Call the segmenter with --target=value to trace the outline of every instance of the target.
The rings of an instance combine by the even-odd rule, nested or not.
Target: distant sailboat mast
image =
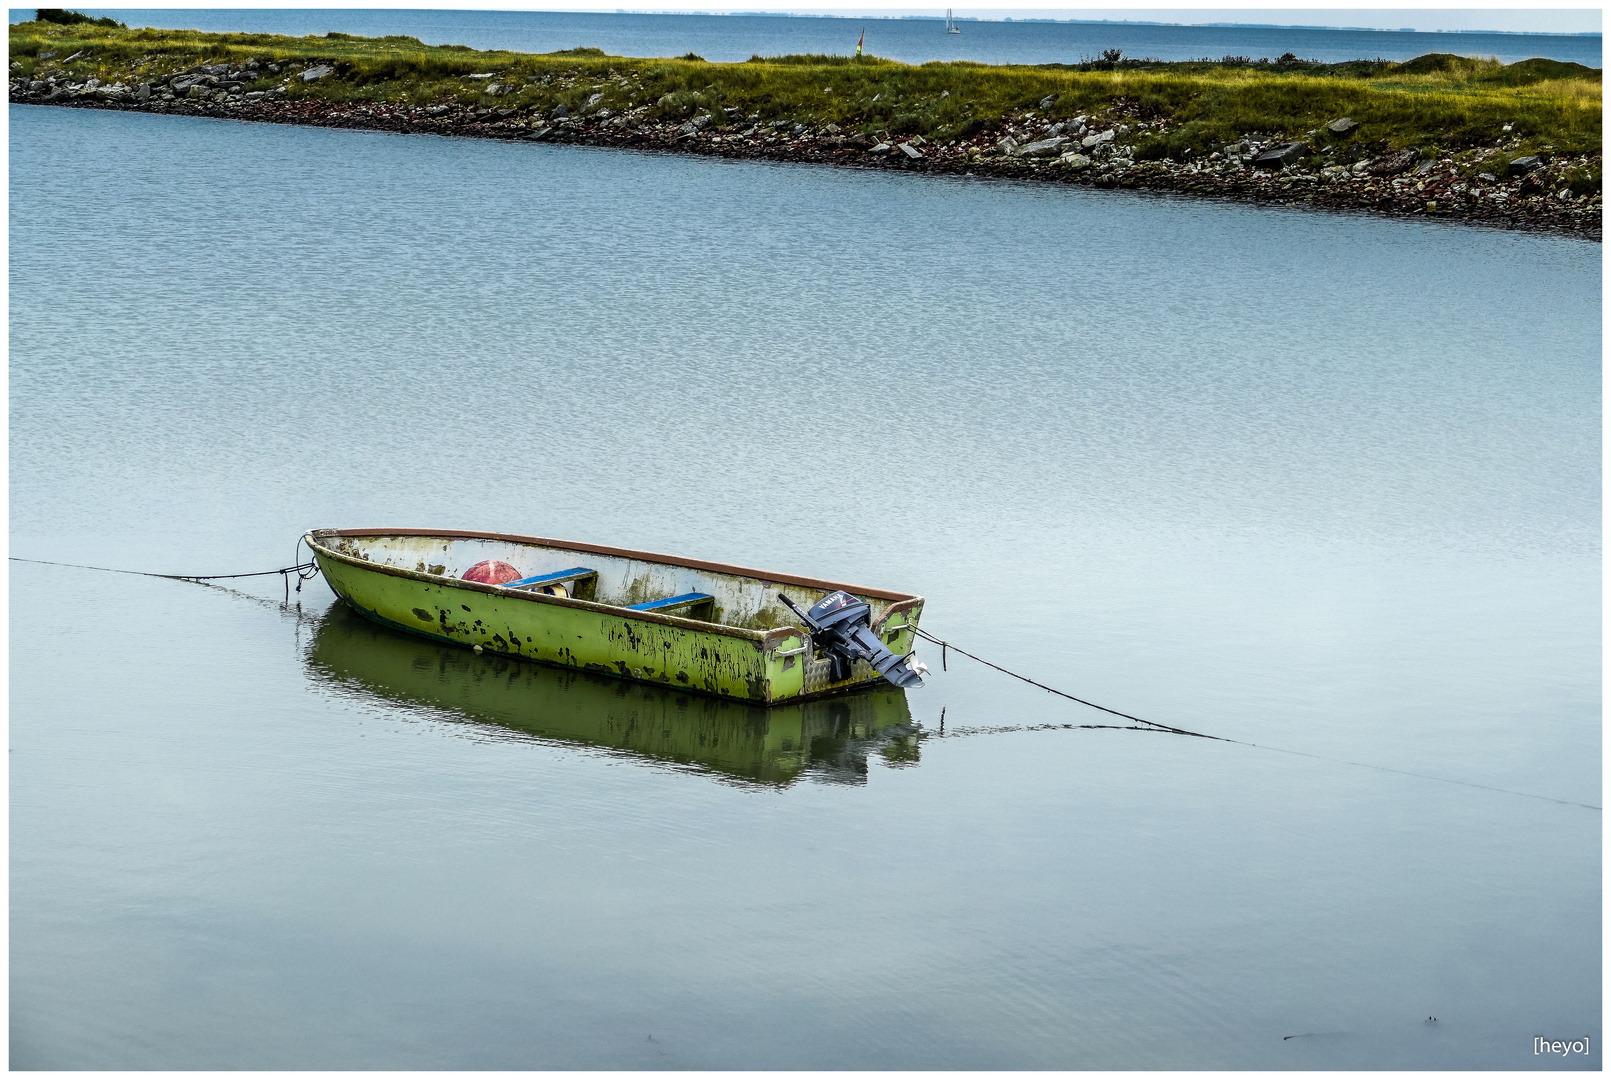
[[[946,32],[949,34],[960,34],[961,31],[954,21],[952,9],[947,9],[946,24]]]

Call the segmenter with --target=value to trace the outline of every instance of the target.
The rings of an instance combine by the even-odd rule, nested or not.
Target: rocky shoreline
[[[15,77],[10,84],[11,102],[97,108],[434,135],[573,143],[720,156],[1159,191],[1253,200],[1260,203],[1439,218],[1602,239],[1602,197],[1599,191],[1574,190],[1563,179],[1569,170],[1599,172],[1599,155],[1526,155],[1511,162],[1503,178],[1485,172],[1472,177],[1455,159],[1352,142],[1345,152],[1322,158],[1305,145],[1252,135],[1190,162],[1136,159],[1130,145],[1141,133],[1166,129],[1170,119],[1149,117],[1139,105],[1120,99],[1102,113],[1049,123],[1036,114],[1052,107],[1052,98],[1008,117],[971,136],[936,145],[921,138],[847,134],[831,123],[819,128],[786,120],[771,121],[715,110],[681,122],[652,118],[648,105],[620,113],[598,106],[602,93],[573,116],[562,104],[549,112],[495,107],[498,84],[487,85],[488,108],[448,99],[434,105],[343,103],[310,94],[288,93],[331,75],[333,66],[316,61],[285,66],[250,60],[243,63],[198,66],[133,85]],[[281,84],[259,91],[244,88],[283,76]],[[1355,126],[1346,116],[1329,125],[1333,133]],[[1505,151],[1504,133],[1486,151]]]

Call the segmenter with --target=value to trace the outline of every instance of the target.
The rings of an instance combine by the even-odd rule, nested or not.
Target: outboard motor
[[[810,633],[812,647],[825,653],[831,664],[831,681],[840,681],[850,676],[854,659],[864,659],[890,683],[903,688],[922,685],[921,678],[904,659],[893,654],[870,629],[871,607],[845,591],[836,591],[803,612],[781,592],[778,597],[800,617]]]

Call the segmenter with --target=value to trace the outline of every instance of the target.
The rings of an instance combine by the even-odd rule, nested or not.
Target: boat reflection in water
[[[772,709],[528,662],[416,637],[370,622],[338,602],[324,615],[305,659],[315,681],[372,699],[441,711],[451,718],[497,727],[505,734],[582,745],[758,784],[783,786],[802,778],[844,783],[865,783],[870,752],[895,766],[918,762],[918,735],[903,691],[892,686]]]

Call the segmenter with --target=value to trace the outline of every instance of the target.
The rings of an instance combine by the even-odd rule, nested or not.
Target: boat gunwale
[[[828,592],[842,590],[891,602],[873,624],[875,631],[892,617],[924,602],[923,596],[868,588],[794,575],[782,575],[729,564],[595,544],[529,536],[465,530],[403,528],[309,529],[303,539],[314,552],[362,569],[504,597],[593,611],[612,616],[747,639],[764,648],[791,637],[805,638],[805,628],[790,625],[757,630],[683,618],[590,601],[480,583],[370,562],[335,550],[317,541],[329,537],[357,538],[399,536],[488,540],[542,546],[632,559],[752,578],[757,580],[822,589]]]

